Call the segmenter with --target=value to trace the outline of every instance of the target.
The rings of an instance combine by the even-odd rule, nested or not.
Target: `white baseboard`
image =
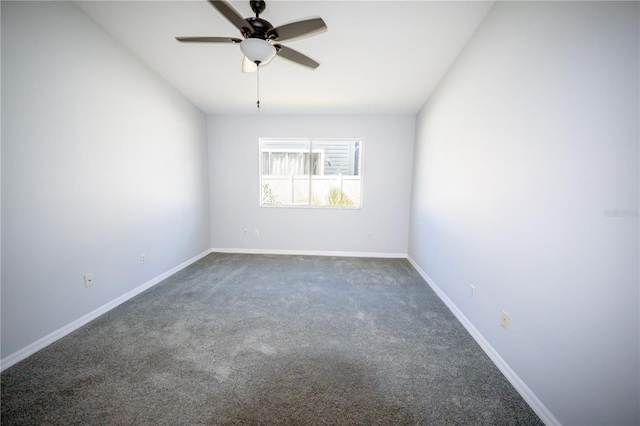
[[[0,361],[0,372],[8,368],[74,331],[107,312],[157,284],[167,278],[183,269],[212,252],[213,250],[209,249],[192,258],[130,291],[72,322],[29,345],[6,357]]]
[[[219,248],[213,248],[211,252],[227,253],[250,254],[261,254],[284,255],[322,256],[351,257],[389,258],[407,258],[407,253],[385,253],[363,252],[322,251],[289,250],[254,249]]]
[[[468,319],[424,271],[420,267],[410,256],[406,256],[408,260],[434,291],[461,323],[503,374],[544,423],[548,426],[561,424],[514,371],[510,367],[505,361]]]

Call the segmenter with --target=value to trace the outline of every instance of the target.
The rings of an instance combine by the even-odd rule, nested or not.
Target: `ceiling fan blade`
[[[242,66],[242,72],[245,73],[249,73],[256,72],[257,70],[257,65],[249,60],[246,56],[243,57]]]
[[[254,33],[254,29],[246,19],[234,8],[227,1],[223,0],[208,0],[211,5],[230,22],[237,28],[239,29],[243,36],[247,33],[252,34]]]
[[[310,68],[315,69],[320,65],[319,63],[297,51],[282,45],[274,45],[277,50],[277,56],[284,58],[299,64]]]
[[[310,20],[299,21],[283,25],[273,29],[268,32],[268,36],[275,34],[277,34],[276,41],[281,42],[308,37],[327,31],[327,27],[324,21],[320,18],[308,19]]]
[[[177,40],[181,42],[188,42],[209,43],[239,43],[243,40],[237,38],[227,37],[176,37]]]

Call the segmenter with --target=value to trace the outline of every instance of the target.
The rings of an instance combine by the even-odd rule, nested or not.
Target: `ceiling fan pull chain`
[[[259,73],[260,67],[258,63],[257,65],[256,73],[257,79],[257,107],[259,113],[260,111],[260,92]]]

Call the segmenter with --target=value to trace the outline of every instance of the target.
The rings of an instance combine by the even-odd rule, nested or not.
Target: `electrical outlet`
[[[475,298],[475,293],[476,287],[474,285],[470,285],[470,296],[472,299]]]
[[[255,235],[257,238],[260,234],[259,233],[259,229],[255,229]]]
[[[507,312],[503,311],[502,310],[501,319],[501,325],[506,331],[508,328],[509,324],[510,316]]]
[[[144,253],[140,255],[140,262],[141,264],[145,264],[146,262],[146,253],[145,255]]]
[[[248,233],[247,229],[245,229],[243,230],[243,234],[245,237],[249,234]]]
[[[371,233],[373,232],[369,232],[368,235],[368,239],[372,239],[373,234]]]
[[[84,275],[84,281],[85,287],[89,287],[93,285],[93,275],[92,273],[88,273]]]

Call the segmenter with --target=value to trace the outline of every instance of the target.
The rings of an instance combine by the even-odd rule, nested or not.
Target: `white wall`
[[[637,212],[639,205],[639,3],[553,2],[498,2],[417,117],[409,254],[561,423],[568,425],[639,424],[639,226]],[[500,328],[500,313],[504,309],[512,316],[509,331]],[[606,217],[605,210],[628,210],[634,217]],[[476,299],[470,299],[469,285],[477,286]]]
[[[211,244],[215,249],[315,251],[390,254],[406,254],[408,238],[409,203],[415,116],[284,116],[255,115],[251,116],[209,116],[210,189],[211,211]],[[282,138],[364,138],[363,183],[362,210],[352,210],[296,208],[259,208],[260,191],[259,182],[259,137]],[[260,237],[252,235],[255,228],[260,230]],[[249,229],[249,236],[243,237],[244,228]],[[368,232],[373,232],[373,237],[368,239]]]
[[[209,232],[206,116],[110,37],[71,2],[7,2],[2,4],[2,359],[210,248]],[[83,275],[92,271],[95,285],[85,289]],[[146,264],[139,264],[139,254],[146,253]]]

